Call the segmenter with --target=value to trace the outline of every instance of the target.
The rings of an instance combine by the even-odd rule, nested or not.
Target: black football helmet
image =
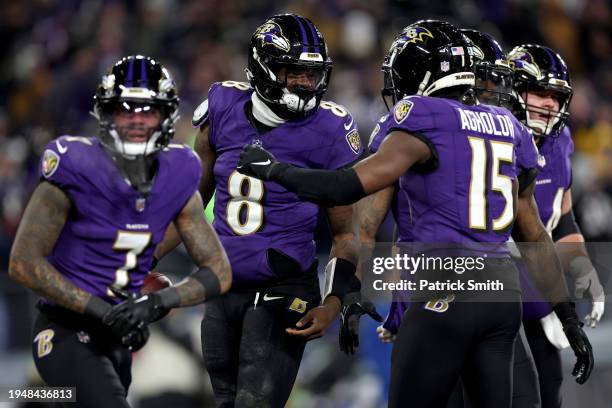
[[[471,29],[462,29],[461,32],[469,38],[473,45],[473,53],[476,60],[474,67],[475,79],[475,84],[474,88],[477,97],[481,103],[503,107],[511,109],[514,102],[512,83],[513,79],[513,71],[510,66],[505,53],[500,45],[493,37],[486,33]]]
[[[157,61],[147,56],[137,55],[123,58],[111,67],[103,77],[95,93],[93,115],[98,119],[100,126],[100,139],[128,180],[141,193],[148,194],[154,175],[154,153],[168,145],[174,134],[174,124],[178,117],[179,100],[176,86],[168,71]],[[160,114],[159,126],[148,130],[148,136],[144,142],[131,142],[115,124],[114,115],[120,111],[135,113],[148,111],[155,108]]]
[[[539,136],[558,136],[569,118],[569,107],[573,92],[567,65],[560,55],[548,47],[534,44],[516,46],[508,55],[509,63],[514,72],[514,90],[517,101],[514,111],[515,116],[533,130]],[[555,91],[559,105],[559,112],[548,111],[548,121],[531,119],[529,110],[541,110],[543,109],[530,104],[527,96],[529,92],[536,92],[540,91]]]
[[[316,111],[323,95],[327,91],[332,68],[332,61],[329,57],[326,42],[317,28],[309,19],[293,14],[283,14],[272,17],[256,29],[250,41],[248,59],[247,78],[260,98],[281,118],[291,120],[300,119]],[[307,74],[312,80],[313,86],[297,86],[287,89],[287,72]]]
[[[456,27],[446,22],[435,20],[422,20],[405,27],[395,39],[385,57],[382,67],[384,75],[384,86],[382,92],[383,99],[388,109],[387,97],[391,97],[393,104],[404,97],[410,95],[433,95],[442,90],[458,87],[470,90],[474,85],[474,74],[473,70],[474,60],[471,49],[472,44]]]

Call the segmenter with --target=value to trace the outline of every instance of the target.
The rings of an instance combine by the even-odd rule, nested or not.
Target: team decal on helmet
[[[510,67],[516,71],[524,71],[530,75],[538,79],[542,78],[541,70],[535,62],[533,56],[529,52],[524,49],[520,48],[516,48],[509,53]]]
[[[258,28],[254,34],[255,37],[260,40],[262,46],[268,45],[272,45],[286,52],[290,51],[290,45],[288,40],[283,34],[281,27],[277,23],[273,22],[266,22]]]
[[[402,31],[397,39],[392,43],[391,48],[400,48],[402,51],[408,43],[424,42],[426,37],[434,38],[432,32],[425,27],[417,26],[408,26]]]

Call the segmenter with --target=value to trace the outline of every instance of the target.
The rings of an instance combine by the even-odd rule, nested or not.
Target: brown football
[[[172,285],[170,279],[163,274],[158,272],[153,271],[148,273],[144,280],[142,290],[141,288],[141,293],[144,294],[155,292],[168,287]]]

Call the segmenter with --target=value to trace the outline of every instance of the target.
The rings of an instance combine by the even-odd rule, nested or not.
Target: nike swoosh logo
[[[274,300],[281,299],[284,297],[268,296],[266,293],[263,297],[263,301],[269,301]]]
[[[60,141],[56,141],[56,145],[58,150],[61,154],[64,154],[68,149],[67,147],[63,146],[58,142]]]
[[[254,162],[250,163],[253,165],[258,165],[265,166],[271,164],[271,160],[269,159],[263,162]]]
[[[344,126],[345,130],[349,130],[352,127],[353,123],[353,117],[351,117],[351,119],[349,123],[348,124],[344,124]]]

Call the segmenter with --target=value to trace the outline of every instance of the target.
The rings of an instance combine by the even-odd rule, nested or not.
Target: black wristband
[[[559,222],[555,228],[552,232],[552,239],[556,242],[566,236],[572,234],[580,234],[581,230],[576,222],[574,214],[572,210],[571,210],[559,217]]]
[[[153,270],[157,265],[159,261],[157,257],[153,256],[152,259],[152,264],[150,269]]]
[[[191,275],[191,277],[201,283],[204,288],[205,292],[205,301],[209,300],[221,294],[220,282],[216,274],[210,269],[206,267],[202,267]]]
[[[84,311],[84,315],[93,317],[100,320],[112,309],[112,306],[108,303],[100,298],[92,295],[89,300],[86,306]]]
[[[572,302],[567,301],[563,302],[559,302],[553,307],[553,311],[554,311],[564,327],[568,323],[574,323],[579,324],[579,320],[577,314],[575,310],[575,304]]]
[[[346,294],[350,291],[351,285],[355,276],[356,266],[351,262],[342,258],[334,258],[328,264],[325,271],[326,277],[325,297],[332,295],[336,296],[342,300]]]
[[[173,286],[170,286],[152,294],[155,296],[159,296],[160,302],[162,306],[166,309],[171,309],[180,306],[181,299],[177,289]]]

